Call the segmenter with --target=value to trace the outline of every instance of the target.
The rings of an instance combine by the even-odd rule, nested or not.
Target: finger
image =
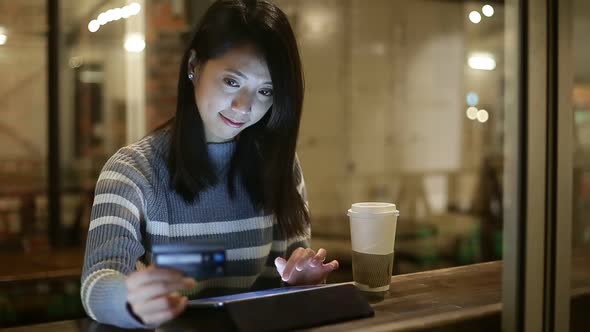
[[[280,257],[277,257],[274,262],[278,272],[281,277],[283,276],[284,270],[286,266],[287,262],[284,258]]]
[[[291,255],[287,262],[287,263],[283,272],[282,279],[284,281],[288,281],[292,274],[295,269],[295,266],[301,256],[305,254],[305,249],[300,247],[295,250]]]
[[[305,250],[305,254],[301,256],[295,266],[296,270],[299,271],[303,271],[305,268],[311,261],[315,256],[316,254],[314,250],[308,248],[308,249]]]
[[[315,267],[320,266],[320,264],[324,262],[326,258],[327,253],[325,249],[321,248],[320,248],[314,258],[311,260],[310,265],[310,266]]]
[[[328,272],[330,272],[338,269],[339,267],[339,262],[336,260],[334,260],[326,264],[324,264],[322,265],[322,269]]]
[[[128,289],[134,289],[142,287],[142,285],[149,283],[160,281],[168,282],[179,281],[184,277],[181,272],[170,269],[156,268],[151,266],[145,270],[135,272],[129,275],[126,282]]]
[[[147,320],[152,319],[156,315],[164,313],[174,313],[178,311],[183,309],[186,304],[188,300],[186,297],[180,296],[176,294],[171,294],[169,295],[160,297],[146,302],[136,306],[132,308],[135,313],[142,318],[143,321],[147,323]]]
[[[320,273],[320,279],[325,281],[329,274],[335,270],[339,269],[339,265],[338,261],[334,260],[329,263],[325,264],[323,264],[320,268],[321,272]]]
[[[188,301],[186,297],[182,297],[179,301],[174,307],[169,310],[164,311],[155,313],[146,318],[146,324],[161,324],[173,319],[182,313],[185,309]]]
[[[193,278],[184,278],[179,281],[168,282],[160,281],[142,285],[141,289],[134,289],[128,292],[127,298],[130,303],[141,303],[145,302],[150,299],[156,298],[183,289],[188,289],[193,288],[197,285]]]

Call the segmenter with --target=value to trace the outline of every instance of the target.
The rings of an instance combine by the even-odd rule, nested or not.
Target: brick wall
[[[174,115],[176,107],[176,95],[178,72],[184,46],[182,39],[183,34],[189,30],[184,13],[176,14],[174,10],[174,4],[179,2],[172,0],[151,0],[146,2],[146,101],[146,124],[148,132]]]

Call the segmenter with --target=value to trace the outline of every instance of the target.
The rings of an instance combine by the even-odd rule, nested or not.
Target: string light
[[[141,5],[135,2],[120,8],[113,8],[99,14],[96,19],[91,20],[88,25],[88,31],[93,32],[99,31],[100,27],[110,22],[117,21],[121,19],[125,19],[138,14],[141,10]]]

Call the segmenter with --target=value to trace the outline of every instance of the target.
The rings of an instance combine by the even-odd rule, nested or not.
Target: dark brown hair
[[[240,178],[248,193],[253,204],[268,213],[274,213],[285,236],[303,235],[310,219],[303,200],[297,189],[302,174],[295,164],[295,153],[303,101],[304,83],[299,53],[294,34],[286,16],[280,9],[269,1],[261,0],[219,0],[212,4],[201,19],[186,49],[180,66],[176,116],[169,122],[172,136],[168,164],[174,189],[188,202],[198,201],[199,193],[219,182],[209,159],[203,124],[197,108],[192,81],[188,79],[188,66],[191,50],[196,51],[196,63],[202,64],[225,53],[229,50],[246,44],[254,46],[264,57],[268,66],[273,86],[273,106],[261,120],[240,133],[236,149],[230,165],[228,189],[231,196],[235,197],[235,180]]]

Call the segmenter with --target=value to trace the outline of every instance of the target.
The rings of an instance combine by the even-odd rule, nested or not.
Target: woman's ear
[[[188,78],[189,80],[194,81],[198,73],[198,61],[197,59],[195,50],[191,49],[189,59],[187,63],[188,69],[187,67]]]

